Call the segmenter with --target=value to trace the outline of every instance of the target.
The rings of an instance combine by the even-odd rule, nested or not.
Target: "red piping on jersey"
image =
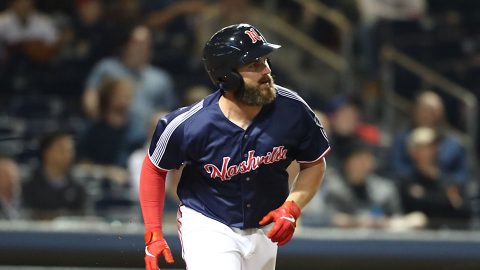
[[[297,160],[298,163],[313,163],[318,161],[324,157],[330,152],[331,148],[332,147],[328,147],[327,150],[326,150],[316,159],[312,161],[299,161]]]
[[[181,227],[182,227],[182,223],[180,219],[182,218],[181,205],[180,205],[177,212],[177,225],[179,237],[181,243],[182,251],[182,258],[185,259],[184,254],[185,254],[184,249]],[[188,270],[188,266],[187,265],[187,270]]]

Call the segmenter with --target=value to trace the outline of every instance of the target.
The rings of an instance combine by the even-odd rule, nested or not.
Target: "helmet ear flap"
[[[239,73],[235,71],[231,71],[221,78],[220,81],[219,85],[221,89],[228,91],[235,91],[241,87],[243,83],[243,79],[242,77]]]

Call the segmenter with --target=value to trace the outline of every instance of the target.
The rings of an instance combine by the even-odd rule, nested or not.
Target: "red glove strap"
[[[146,246],[147,245],[151,244],[153,242],[160,240],[164,238],[163,234],[161,231],[157,231],[151,232],[152,231],[148,231],[144,233],[144,238]]]
[[[283,206],[284,206],[289,209],[289,211],[295,219],[297,219],[299,218],[301,214],[301,210],[299,206],[293,201],[286,201]]]

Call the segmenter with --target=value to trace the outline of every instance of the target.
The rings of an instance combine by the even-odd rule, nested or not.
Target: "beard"
[[[262,106],[271,103],[276,97],[276,92],[273,79],[271,75],[267,74],[255,84],[249,82],[245,82],[234,94],[237,100],[247,105],[252,106]]]

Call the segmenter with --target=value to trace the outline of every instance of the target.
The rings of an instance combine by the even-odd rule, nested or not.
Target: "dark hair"
[[[363,105],[359,97],[358,97],[354,95],[338,95],[329,100],[324,111],[327,113],[325,114],[331,115],[338,111],[341,108],[345,106],[350,105],[356,107],[360,111],[363,106]]]
[[[122,82],[122,79],[116,79],[107,77],[107,78],[103,80],[99,87],[98,91],[99,95],[99,104],[98,102],[100,116],[103,116],[106,112],[110,106],[112,98],[115,94],[116,89],[118,85]]]
[[[360,139],[355,139],[355,140],[348,142],[347,145],[344,155],[345,160],[346,159],[356,154],[361,153],[367,153],[374,154],[375,150],[375,146],[368,143]]]
[[[135,30],[141,27],[145,27],[150,30],[147,26],[141,24],[131,23],[123,23],[119,25],[118,24],[117,28],[111,30],[115,33],[112,33],[111,41],[110,42],[114,44],[113,46],[113,50],[117,55],[121,55],[126,48],[132,39]]]
[[[41,140],[39,150],[41,159],[43,159],[43,157],[47,150],[57,141],[62,138],[71,136],[72,135],[64,131],[55,131],[45,135]]]

